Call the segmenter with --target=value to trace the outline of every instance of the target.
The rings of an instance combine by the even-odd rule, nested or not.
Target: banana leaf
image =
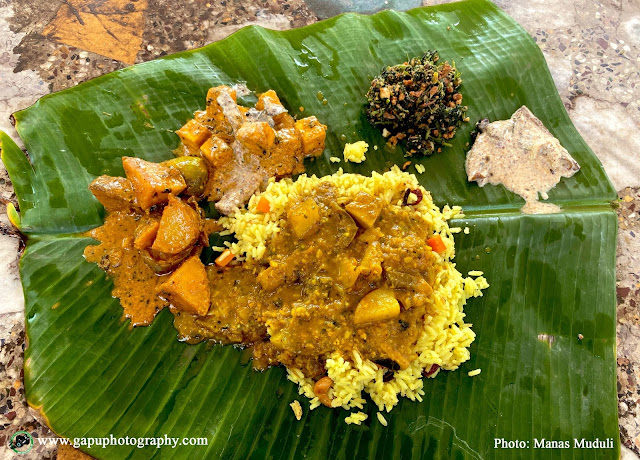
[[[574,128],[557,93],[541,52],[525,31],[489,1],[473,0],[405,12],[386,11],[370,16],[346,14],[300,29],[278,32],[252,26],[204,48],[129,67],[44,98],[31,107],[15,114],[16,128],[28,150],[28,158],[5,134],[1,134],[2,157],[18,195],[20,214],[11,216],[29,238],[20,266],[26,304],[25,388],[29,404],[39,410],[54,431],[65,437],[206,437],[208,445],[155,448],[130,446],[82,447],[92,455],[104,459],[181,458],[449,458],[472,459],[515,458],[619,458],[615,362],[615,248],[617,221],[610,203],[617,196],[601,165]],[[368,419],[360,426],[345,424],[346,411],[321,408],[312,411],[280,367],[256,374],[238,349],[207,344],[191,345],[177,342],[170,311],[163,311],[151,326],[132,329],[122,318],[118,300],[111,297],[112,283],[98,267],[83,260],[82,248],[95,242],[77,233],[102,224],[104,211],[86,187],[99,174],[123,175],[120,158],[125,155],[157,161],[169,158],[179,139],[173,132],[203,105],[208,87],[244,81],[255,92],[274,88],[291,111],[315,115],[329,126],[325,155],[306,165],[309,173],[330,174],[339,167],[365,175],[404,162],[402,148],[388,149],[379,131],[369,125],[363,114],[367,86],[380,69],[430,50],[437,49],[443,59],[454,61],[463,75],[463,94],[471,121],[458,131],[451,147],[431,157],[411,159],[427,168],[419,178],[438,204],[461,204],[467,216],[454,223],[472,229],[456,236],[458,269],[483,271],[491,285],[482,298],[470,300],[465,310],[478,337],[471,347],[471,359],[457,370],[426,380],[424,402],[402,401],[387,417],[387,428],[376,421],[374,404],[367,404]],[[464,161],[472,127],[479,118],[507,119],[520,105],[527,105],[582,165],[581,172],[557,185],[549,199],[563,207],[562,214],[525,216],[518,211],[524,201],[502,187],[479,187],[466,181]],[[371,147],[363,164],[332,164],[327,158],[340,153],[345,141],[366,140]],[[574,439],[611,440],[611,447],[584,449],[574,447]],[[536,448],[536,440],[569,441],[567,449]],[[305,414],[296,422],[288,403],[298,398]],[[478,367],[483,373],[471,379],[466,373]],[[521,441],[515,449],[502,442]]]

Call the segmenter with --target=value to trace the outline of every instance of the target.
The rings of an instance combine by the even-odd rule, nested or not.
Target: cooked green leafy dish
[[[379,76],[374,78],[367,93],[368,104],[365,110],[368,120],[374,125],[383,129],[383,135],[390,136],[390,142],[395,145],[399,141],[406,139],[406,156],[417,154],[430,155],[435,152],[440,152],[443,146],[448,146],[457,129],[464,121],[468,121],[466,115],[467,107],[462,105],[462,95],[460,91],[462,80],[455,64],[441,63],[437,51],[427,51],[422,58],[415,58],[398,65],[385,67]]]

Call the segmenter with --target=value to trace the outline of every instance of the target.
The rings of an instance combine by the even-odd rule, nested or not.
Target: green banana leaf
[[[96,457],[108,459],[177,458],[456,458],[465,459],[522,458],[619,458],[615,362],[615,248],[617,221],[610,202],[617,197],[602,167],[569,120],[538,47],[523,29],[489,1],[475,0],[402,12],[386,11],[370,16],[346,14],[301,29],[279,32],[251,26],[205,48],[130,67],[41,99],[33,106],[15,114],[16,128],[28,150],[29,158],[5,135],[1,133],[2,158],[12,178],[20,206],[19,227],[29,238],[20,266],[26,304],[25,386],[29,403],[40,410],[54,431],[65,437],[206,437],[207,446],[147,447],[121,446],[82,448]],[[388,428],[377,422],[373,403],[366,407],[369,417],[362,426],[345,425],[346,411],[321,408],[312,411],[280,367],[256,374],[238,349],[204,344],[193,346],[177,342],[170,311],[163,311],[151,326],[132,329],[121,318],[121,306],[109,295],[113,284],[98,267],[83,260],[82,249],[94,241],[77,233],[101,224],[105,213],[86,185],[99,174],[122,175],[121,155],[137,156],[155,161],[169,158],[179,139],[173,132],[202,106],[209,86],[245,81],[253,91],[276,90],[291,111],[315,115],[330,127],[324,156],[307,164],[308,172],[325,175],[340,167],[363,175],[405,162],[401,148],[387,149],[379,131],[369,126],[362,113],[369,81],[382,68],[422,54],[426,49],[437,49],[443,59],[454,61],[462,73],[464,101],[471,119],[457,134],[451,147],[432,157],[411,159],[427,168],[419,178],[438,204],[459,204],[467,215],[455,223],[472,229],[456,236],[458,269],[484,271],[491,285],[482,298],[470,300],[465,310],[477,334],[469,360],[457,372],[445,372],[425,381],[425,402],[401,401],[387,417]],[[524,201],[501,187],[479,187],[466,181],[464,161],[472,127],[480,118],[504,119],[526,104],[582,165],[581,172],[557,185],[549,200],[564,206],[561,214],[527,216],[518,212]],[[331,164],[327,158],[341,153],[344,141],[366,140],[371,147],[363,164]],[[574,449],[573,439],[611,439],[611,448]],[[568,449],[535,449],[535,440],[570,441]],[[288,404],[295,398],[303,404],[303,419],[296,421]],[[501,448],[500,440],[524,442],[521,448]],[[478,367],[483,373],[471,379],[466,373]]]

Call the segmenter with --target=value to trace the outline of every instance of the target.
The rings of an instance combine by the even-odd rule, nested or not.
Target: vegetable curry
[[[177,131],[182,143],[176,152],[180,155],[197,156],[205,158],[210,176],[206,182],[204,193],[210,201],[216,201],[216,207],[222,214],[229,214],[242,205],[271,177],[280,178],[304,172],[303,159],[320,155],[324,149],[326,127],[313,116],[296,121],[286,110],[273,90],[261,94],[254,108],[241,107],[236,102],[237,97],[235,89],[223,85],[208,90],[206,110],[196,112],[194,117]]]
[[[124,156],[123,165],[127,178],[100,176],[89,187],[109,213],[103,226],[88,232],[101,243],[86,248],[85,257],[109,273],[114,281],[113,295],[120,299],[126,315],[134,325],[148,325],[160,309],[169,306],[181,340],[191,343],[208,340],[251,347],[256,370],[280,364],[299,369],[326,387],[325,359],[335,350],[346,356],[352,349],[391,372],[407,368],[416,357],[415,346],[433,303],[433,287],[439,268],[437,253],[445,249],[429,222],[412,208],[422,197],[421,192],[402,191],[390,201],[362,191],[348,198],[339,195],[336,186],[324,181],[289,201],[280,222],[280,232],[269,242],[263,258],[240,263],[228,249],[212,265],[205,266],[199,257],[212,232],[222,229],[215,220],[206,218],[200,204],[205,198],[234,207],[242,206],[264,182],[264,177],[286,175],[302,171],[302,158],[324,148],[324,127],[311,117],[296,122],[285,112],[273,91],[261,95],[255,110],[238,107],[232,90],[222,86],[209,91],[206,112],[200,113],[177,132],[182,137],[180,156],[160,164]],[[257,212],[269,213],[269,202],[258,200]]]
[[[99,240],[102,244],[86,248],[85,255],[88,261],[95,262],[113,277],[115,285],[113,295],[120,299],[126,316],[136,325],[148,325],[158,311],[170,304],[184,311],[203,315],[209,310],[209,301],[201,298],[197,291],[208,293],[205,268],[199,258],[202,248],[208,245],[209,233],[219,228],[215,221],[205,218],[199,202],[203,200],[216,201],[216,206],[222,213],[229,213],[241,206],[273,176],[284,177],[304,171],[303,158],[319,155],[323,151],[326,127],[313,116],[296,121],[288,114],[275,92],[270,90],[260,95],[255,108],[241,107],[236,102],[236,90],[227,86],[220,86],[209,89],[206,110],[197,112],[177,133],[181,141],[176,158],[160,163],[153,163],[137,158],[123,157],[122,162],[126,177],[99,176],[88,187],[109,213],[104,226],[90,231],[89,235]]]
[[[321,183],[306,196],[289,202],[280,233],[267,245],[267,253],[259,262],[223,267],[207,266],[212,305],[207,315],[199,316],[177,311],[174,323],[182,338],[193,343],[206,339],[253,346],[254,366],[259,369],[282,363],[288,367],[301,369],[306,376],[316,378],[323,376],[325,359],[336,349],[346,356],[352,350],[391,370],[405,369],[416,357],[414,347],[432,301],[432,285],[436,276],[435,253],[426,242],[433,232],[428,223],[408,206],[383,205],[380,199],[361,191],[351,202],[343,203],[330,183]]]

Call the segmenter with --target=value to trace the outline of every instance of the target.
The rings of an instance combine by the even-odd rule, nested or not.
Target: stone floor
[[[601,160],[620,195],[619,217],[620,223],[617,270],[618,289],[618,385],[620,424],[624,458],[636,458],[640,451],[640,218],[640,3],[634,0],[496,0],[497,4],[518,21],[534,38],[545,55],[558,90],[576,127]],[[349,10],[367,13],[386,8],[405,9],[421,5],[420,0],[260,0],[183,0],[179,9],[166,0],[108,0],[92,3],[85,0],[0,0],[0,128],[18,140],[10,121],[10,114],[31,104],[43,95],[60,90],[122,67],[179,51],[195,48],[224,37],[246,24],[257,24],[274,29],[297,27]],[[24,402],[21,369],[24,343],[23,304],[17,269],[18,255],[22,242],[6,218],[6,204],[15,200],[9,179],[4,168],[0,165],[0,348],[0,457],[9,458],[6,435],[25,428],[35,436],[51,436],[51,432],[34,419]],[[56,454],[53,447],[34,451],[22,458],[53,458]],[[440,0],[423,0],[424,6],[444,2]]]

